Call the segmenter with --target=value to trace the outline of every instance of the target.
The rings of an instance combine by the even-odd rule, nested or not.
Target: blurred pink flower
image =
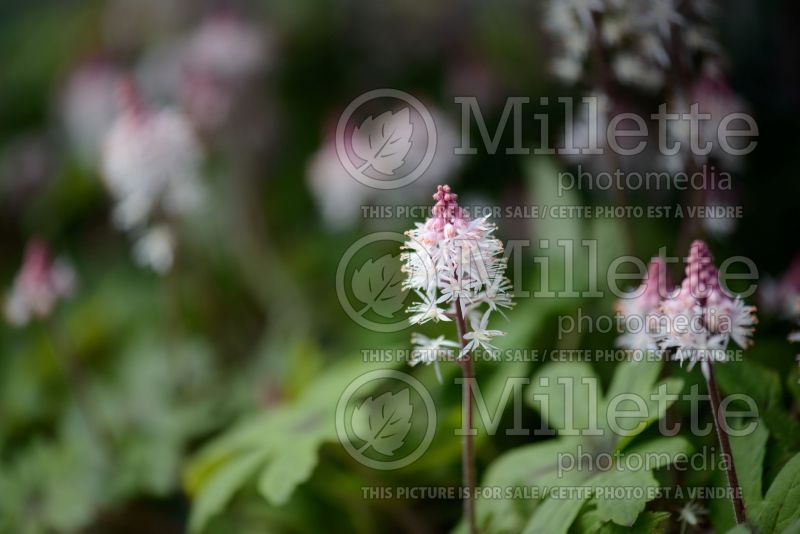
[[[76,278],[73,268],[65,261],[60,259],[53,261],[48,247],[42,240],[34,238],[27,245],[22,267],[15,279],[13,286],[5,302],[5,314],[9,322],[16,326],[23,326],[33,319],[40,319],[49,316],[59,300],[72,295],[76,286]]]
[[[725,169],[734,170],[741,168],[741,158],[735,156],[722,149],[718,140],[718,132],[722,121],[731,114],[747,112],[747,107],[745,103],[733,90],[727,82],[724,75],[716,64],[709,63],[704,67],[702,76],[698,79],[693,88],[690,98],[690,103],[697,103],[699,112],[711,115],[710,120],[700,121],[698,135],[701,147],[706,141],[711,143],[712,150],[708,157],[716,159]]]
[[[697,113],[711,115],[698,121],[696,132],[691,131],[690,122],[685,120],[671,121],[668,126],[671,137],[682,144],[678,159],[692,157],[701,165],[711,160],[725,170],[738,170],[741,166],[742,157],[731,154],[722,147],[717,138],[721,122],[728,116],[735,113],[745,113],[747,109],[746,103],[738,97],[729,85],[716,62],[710,61],[705,64],[701,75],[685,98],[681,98],[669,106],[671,113],[690,113],[693,105],[697,104]],[[696,146],[702,148],[710,145],[710,152],[705,155],[691,153],[692,142]]]

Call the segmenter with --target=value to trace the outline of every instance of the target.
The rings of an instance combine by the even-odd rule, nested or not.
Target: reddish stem
[[[467,523],[469,534],[477,534],[475,515],[474,495],[476,484],[475,465],[473,436],[471,432],[473,425],[472,385],[474,381],[474,371],[473,362],[469,353],[465,353],[460,361],[463,374],[462,393],[463,427],[465,431],[462,437],[462,464],[463,486],[466,493],[463,502],[463,508],[464,518]],[[456,315],[456,322],[460,344],[462,348],[466,346],[465,338],[466,326],[460,301],[457,297],[455,301]]]
[[[714,421],[717,432],[722,453],[728,458],[725,464],[728,483],[732,493],[732,504],[737,524],[741,524],[747,521],[745,505],[741,493],[741,488],[739,484],[728,434],[725,429],[726,425],[723,415],[720,410],[720,395],[716,380],[712,363],[708,362],[701,362],[703,373],[706,379]]]

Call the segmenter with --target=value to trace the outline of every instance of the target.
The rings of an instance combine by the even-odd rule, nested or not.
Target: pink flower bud
[[[22,326],[26,324],[33,318],[44,318],[50,315],[59,300],[69,296],[74,292],[76,284],[74,272],[70,265],[62,260],[53,261],[48,247],[42,240],[34,238],[27,245],[22,267],[14,282],[12,289],[5,302],[5,314],[10,323],[17,326]]]

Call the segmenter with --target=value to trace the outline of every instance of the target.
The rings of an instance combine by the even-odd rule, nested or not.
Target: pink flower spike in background
[[[13,286],[5,301],[4,311],[8,321],[15,326],[23,326],[33,319],[43,319],[51,314],[59,300],[70,296],[75,292],[76,278],[73,268],[65,261],[60,259],[52,260],[50,251],[42,239],[34,238],[27,245],[22,266],[14,281]]]
[[[660,348],[671,353],[673,359],[683,362],[688,361],[690,368],[699,361],[728,361],[727,349],[731,339],[742,348],[747,348],[751,343],[751,338],[756,323],[755,306],[746,306],[740,297],[730,295],[719,285],[719,274],[713,262],[713,257],[705,242],[697,240],[692,243],[686,267],[686,275],[676,295],[663,301],[661,307],[662,316],[657,340]]]

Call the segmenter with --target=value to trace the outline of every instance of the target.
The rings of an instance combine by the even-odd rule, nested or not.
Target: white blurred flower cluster
[[[102,174],[108,189],[116,203],[113,212],[114,223],[121,229],[133,233],[137,241],[134,247],[135,255],[140,264],[148,266],[162,274],[172,267],[175,241],[170,224],[199,206],[205,194],[200,175],[203,154],[190,123],[179,111],[169,108],[154,110],[145,107],[131,82],[122,85],[123,103],[122,112],[107,134],[102,155]]]
[[[4,310],[7,321],[16,326],[23,326],[33,319],[44,319],[52,313],[58,301],[73,294],[76,287],[76,277],[72,266],[63,259],[53,260],[46,244],[39,239],[33,239],[28,243],[21,268],[14,281],[13,286],[5,301]]]
[[[575,83],[582,77],[593,50],[600,43],[609,56],[607,60],[612,74],[622,84],[656,91],[663,86],[667,69],[670,65],[670,49],[673,25],[679,26],[684,36],[683,41],[688,53],[699,51],[716,52],[717,47],[709,32],[706,22],[711,13],[709,1],[695,0],[681,3],[681,13],[675,0],[550,0],[545,7],[544,25],[553,38],[556,51],[552,66],[554,74],[567,83]]]
[[[408,232],[401,259],[407,277],[403,286],[414,291],[419,300],[409,307],[411,324],[458,320],[459,316],[469,322],[469,330],[463,333],[465,343],[458,355],[459,359],[477,348],[491,353],[497,349],[491,344],[494,337],[505,335],[501,331],[489,329],[488,324],[491,313],[512,306],[510,281],[505,277],[506,260],[503,256],[503,245],[494,235],[495,227],[484,218],[469,220],[457,203],[456,196],[448,186],[439,186],[434,197],[436,201],[431,217]],[[429,363],[451,355],[450,350],[458,348],[460,344],[442,337],[434,339],[416,335],[411,339],[415,346],[411,364],[422,362]]]
[[[109,60],[95,59],[77,67],[68,78],[60,98],[60,111],[67,135],[77,158],[91,167],[97,167],[114,201],[113,220],[117,227],[131,234],[134,240],[133,253],[137,262],[160,273],[168,272],[173,265],[177,241],[176,222],[202,205],[205,194],[201,171],[205,155],[197,133],[221,136],[221,125],[230,123],[235,106],[243,93],[271,63],[270,33],[229,10],[219,10],[205,16],[193,30],[176,38],[172,36],[189,13],[175,5],[168,18],[151,17],[167,6],[149,2],[143,3],[117,0],[108,6],[106,23],[109,27],[126,26],[127,13],[136,20],[129,23],[138,30],[111,32],[109,39],[110,52],[117,48],[134,52],[137,59],[131,70],[135,75],[135,82]],[[156,40],[154,34],[164,33],[167,38]],[[144,102],[159,102],[151,107]]]
[[[382,190],[372,188],[360,182],[349,173],[339,158],[333,133],[326,135],[323,144],[311,158],[306,173],[306,180],[317,204],[326,227],[338,230],[354,227],[361,216],[360,208],[365,205],[385,203],[398,204],[423,201],[433,184],[452,180],[456,171],[460,168],[463,160],[453,153],[460,143],[459,134],[451,120],[439,109],[428,107],[436,129],[437,142],[433,160],[421,177],[412,183],[398,189]],[[410,148],[404,160],[410,162],[417,162],[423,159],[428,145],[412,135]],[[413,132],[425,131],[424,124],[415,122]],[[398,119],[401,114],[393,114],[392,119]],[[345,134],[353,134],[352,129]]]

